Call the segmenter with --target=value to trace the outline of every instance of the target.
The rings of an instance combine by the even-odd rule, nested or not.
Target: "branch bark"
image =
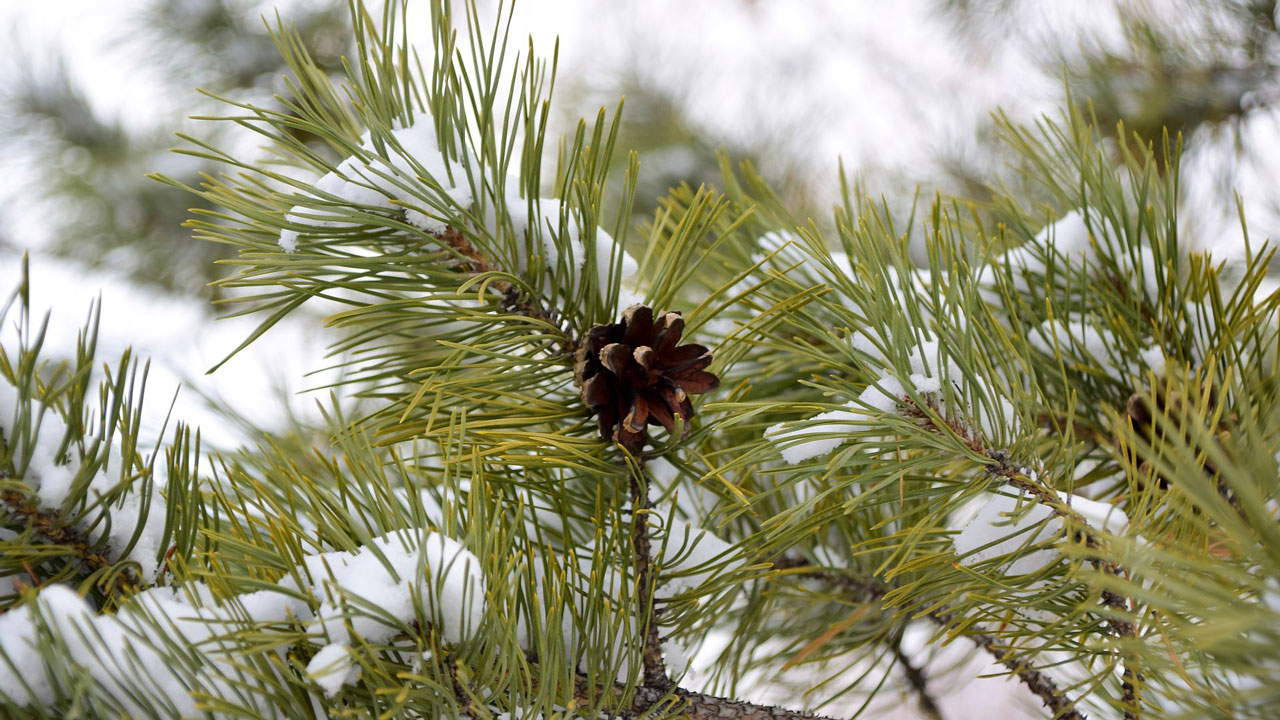
[[[676,688],[672,688],[669,695],[674,699],[671,709],[679,712],[679,717],[694,720],[792,720],[809,719],[830,720],[822,716],[792,710],[776,706],[762,705]],[[659,705],[668,692],[642,686],[635,694],[635,705],[631,716],[637,718],[649,718],[649,709]]]
[[[609,709],[623,717],[636,720],[650,720],[660,714],[695,720],[833,720],[825,716],[775,706],[758,704],[679,688],[668,681],[665,687],[654,687],[644,684],[635,689],[629,708]],[[595,706],[601,692],[609,693],[620,700],[627,689],[624,685],[616,684],[593,693],[584,676],[579,675],[575,677],[574,702],[585,707]]]

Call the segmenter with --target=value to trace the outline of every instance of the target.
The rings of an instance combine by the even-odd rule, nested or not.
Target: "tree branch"
[[[644,684],[634,690],[629,708],[608,710],[620,713],[621,717],[637,720],[649,720],[659,714],[671,714],[683,719],[698,720],[832,720],[825,716],[775,706],[758,704],[679,688],[667,681],[665,687],[654,687]],[[595,707],[601,692],[609,693],[619,700],[624,696],[626,685],[616,684],[593,692],[584,675],[575,676],[574,702],[584,707]]]
[[[654,596],[656,587],[647,516],[650,510],[648,488],[650,480],[641,457],[630,474],[630,496],[633,516],[632,539],[635,556],[636,585],[641,595],[639,625],[644,635],[643,660],[643,682],[633,693],[630,708],[623,710],[623,717],[647,719],[659,712],[679,713],[679,717],[703,720],[734,718],[741,720],[831,720],[825,717],[775,706],[763,705],[687,690],[676,686],[667,675],[657,623],[657,610]],[[503,306],[508,310],[553,325],[560,334],[561,351],[571,355],[576,349],[575,339],[560,323],[559,314],[521,296],[509,281],[498,279],[491,286],[503,295]],[[472,274],[494,273],[497,269],[454,228],[448,227],[440,238],[463,258],[463,270]],[[574,700],[588,706],[595,704],[585,676],[576,674]],[[454,666],[448,670],[459,702],[471,699],[459,680]],[[604,690],[620,698],[626,689],[625,685],[616,684]]]
[[[547,323],[557,329],[560,352],[566,355],[572,355],[576,349],[575,336],[561,325],[560,313],[553,309],[548,309],[538,302],[522,296],[518,289],[510,281],[498,279],[491,283],[492,287],[502,295],[502,306],[508,311]],[[450,225],[439,237],[452,249],[462,257],[462,267],[465,272],[476,275],[499,271],[487,258],[470,244],[462,233]]]
[[[639,626],[644,633],[643,663],[645,685],[654,689],[670,686],[671,682],[667,675],[658,630],[654,596],[657,579],[653,573],[651,544],[648,529],[649,500],[648,495],[649,477],[642,458],[630,475],[630,488],[633,522],[632,537],[635,556],[636,583],[641,594]]]
[[[994,635],[986,633],[964,633],[971,641],[1014,675],[1054,713],[1054,717],[1060,720],[1085,720],[1086,715],[1075,709],[1076,703],[1057,687],[1055,682],[1046,674],[1009,659],[999,646]],[[847,591],[861,602],[880,602],[890,589],[874,578],[862,578],[851,575],[826,572],[817,570],[804,558],[783,558],[773,564],[779,570],[802,570],[796,574],[800,577],[826,582]],[[927,613],[929,619],[944,628],[953,627],[954,616],[947,607],[943,606]]]
[[[1033,496],[1037,502],[1049,508],[1057,515],[1070,521],[1078,530],[1078,535],[1090,550],[1103,551],[1105,542],[1080,514],[1063,502],[1056,492],[1031,478],[1027,470],[1010,461],[1006,452],[987,447],[980,435],[958,420],[944,417],[941,428],[936,420],[939,416],[938,408],[930,406],[927,412],[908,396],[898,398],[905,406],[903,413],[906,417],[922,420],[928,430],[941,435],[955,434],[970,451],[992,462],[986,472]],[[1124,669],[1121,686],[1125,720],[1137,720],[1141,709],[1140,688],[1143,681],[1142,675],[1130,666],[1137,663],[1133,653],[1124,652]],[[1115,615],[1107,615],[1105,619],[1115,637],[1122,639],[1133,639],[1138,636],[1135,623]],[[1111,590],[1103,589],[1101,593],[1101,603],[1116,614],[1125,615],[1133,612],[1128,599]],[[1099,555],[1090,556],[1089,562],[1096,569],[1111,577],[1122,577],[1125,573],[1120,565]]]
[[[928,688],[928,680],[922,668],[915,666],[902,649],[900,636],[893,642],[893,649],[896,661],[902,667],[904,676],[912,690],[916,693],[922,713],[933,720],[944,720],[940,707]]]
[[[809,719],[830,720],[823,716],[792,710],[776,706],[762,705],[677,688],[670,689],[670,695],[674,700],[671,709],[679,711],[679,717],[694,720],[724,720],[728,718],[736,720],[793,720]],[[661,702],[669,692],[641,686],[636,692],[631,717],[639,718],[650,718],[649,711]]]
[[[94,545],[88,537],[68,527],[57,512],[40,507],[16,490],[0,490],[0,501],[11,516],[23,521],[38,535],[49,544],[68,548],[76,558],[90,574],[101,570],[113,568],[116,564],[107,555],[94,549]],[[138,585],[138,580],[131,571],[126,570],[123,574],[125,581],[132,585]]]

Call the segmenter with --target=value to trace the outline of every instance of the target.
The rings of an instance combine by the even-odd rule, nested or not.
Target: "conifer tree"
[[[998,664],[1048,718],[1272,717],[1280,703],[1280,559],[1277,380],[1280,296],[1264,275],[1271,246],[1255,239],[1242,265],[1225,265],[1180,245],[1176,137],[1157,145],[1105,137],[1073,107],[1032,127],[1000,126],[1042,202],[1002,193],[983,207],[941,195],[904,218],[849,187],[829,219],[795,218],[749,165],[723,160],[721,187],[673,188],[641,228],[633,228],[634,154],[617,193],[608,193],[622,106],[602,110],[559,141],[546,135],[556,56],[540,56],[470,5],[431,4],[432,46],[409,46],[402,2],[375,9],[351,3],[356,52],[337,83],[284,21],[274,26],[289,91],[270,108],[226,97],[225,121],[261,134],[263,153],[247,157],[190,136],[182,152],[224,167],[189,189],[203,208],[187,223],[197,238],[235,249],[220,284],[229,310],[262,319],[246,342],[271,342],[271,326],[305,305],[324,310],[340,381],[327,389],[328,442],[305,451],[270,439],[232,453],[202,454],[198,433],[178,423],[162,444],[141,437],[144,371],[131,356],[99,369],[91,314],[75,359],[47,362],[24,283],[3,307],[7,331],[0,357],[0,712],[10,717],[801,717],[846,706],[871,712],[901,687],[925,717],[940,717],[938,652],[959,645]],[[782,706],[754,702],[760,680],[796,668],[806,685]],[[906,247],[923,237],[928,264],[913,266]]]

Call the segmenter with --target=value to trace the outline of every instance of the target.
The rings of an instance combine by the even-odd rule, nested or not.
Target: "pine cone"
[[[684,420],[686,434],[694,411],[688,395],[705,393],[718,387],[719,381],[715,375],[704,370],[713,360],[706,346],[695,344],[679,345],[685,322],[676,312],[664,312],[655,319],[649,307],[637,305],[626,309],[619,323],[594,326],[588,331],[576,354],[575,376],[583,402],[597,415],[601,436],[619,443],[637,456],[647,442],[647,425],[661,425],[670,432],[674,429],[676,415]]]

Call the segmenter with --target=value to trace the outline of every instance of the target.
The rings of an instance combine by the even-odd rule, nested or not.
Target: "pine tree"
[[[622,108],[601,111],[550,150],[546,130],[555,61],[524,50],[474,7],[433,3],[430,57],[407,46],[403,4],[350,8],[357,51],[340,86],[315,62],[296,31],[280,22],[275,39],[292,75],[277,108],[228,99],[225,121],[260,133],[264,154],[245,158],[189,136],[186,154],[225,166],[191,187],[202,209],[187,223],[197,237],[236,250],[220,285],[233,311],[262,318],[248,342],[270,342],[273,323],[307,305],[325,310],[341,380],[329,389],[327,443],[306,450],[266,437],[257,447],[204,455],[196,432],[180,424],[153,450],[140,431],[145,370],[131,357],[97,368],[93,309],[74,360],[45,362],[24,283],[3,308],[14,335],[0,347],[0,609],[0,711],[11,717],[798,717],[908,689],[924,716],[938,717],[936,652],[958,645],[996,661],[1050,717],[1272,717],[1280,703],[1280,561],[1277,380],[1279,293],[1266,282],[1270,245],[1254,242],[1243,265],[1228,266],[1179,245],[1177,138],[1151,145],[1123,133],[1107,139],[1073,107],[1032,127],[1000,126],[1042,202],[1000,193],[983,206],[944,196],[905,218],[849,187],[829,220],[795,218],[751,167],[723,160],[721,188],[674,188],[636,234],[631,210],[640,170],[632,154],[619,193],[608,193]],[[763,679],[797,668],[806,680],[785,708],[738,700]],[[688,665],[693,649],[716,659],[700,677]],[[922,238],[928,263],[913,266],[907,247]]]

